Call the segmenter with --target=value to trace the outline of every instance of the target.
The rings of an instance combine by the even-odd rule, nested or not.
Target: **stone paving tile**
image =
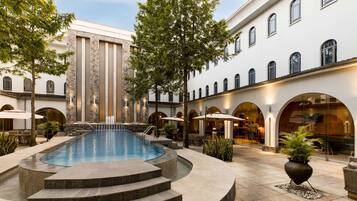
[[[254,148],[250,148],[242,146],[235,146],[233,162],[228,164],[233,170],[237,176],[236,183],[236,201],[305,201],[307,200],[275,187],[277,185],[287,183],[290,181],[284,170],[284,165],[287,161],[286,156],[280,154],[268,153],[262,151]],[[310,163],[314,170],[313,176],[310,180],[311,184],[316,188],[323,191],[324,197],[315,201],[351,201],[347,197],[347,193],[344,189],[343,175],[342,168],[346,165],[342,162],[328,162],[318,158],[313,158]]]

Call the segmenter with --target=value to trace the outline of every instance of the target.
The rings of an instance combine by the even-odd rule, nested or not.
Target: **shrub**
[[[177,133],[177,129],[175,125],[171,124],[165,124],[164,127],[164,131],[166,135],[168,138],[172,138],[173,135]]]
[[[314,143],[316,142],[321,143],[321,139],[312,139],[310,138],[314,135],[312,133],[308,131],[307,127],[303,126],[298,128],[298,130],[292,133],[284,133],[282,134],[282,138],[280,141],[283,146],[282,150],[282,154],[283,153],[289,156],[289,160],[302,163],[308,163],[312,154],[314,153],[315,149]]]
[[[60,131],[60,123],[56,121],[49,121],[38,125],[38,129],[45,131],[45,136],[47,139],[51,139],[56,133]]]
[[[224,161],[232,161],[233,155],[233,141],[228,139],[219,138],[215,138],[217,139],[209,140],[204,144],[203,149],[203,153],[207,154],[208,155]]]
[[[17,147],[17,141],[15,136],[11,136],[8,134],[4,133],[0,133],[0,156],[6,155],[14,152]]]

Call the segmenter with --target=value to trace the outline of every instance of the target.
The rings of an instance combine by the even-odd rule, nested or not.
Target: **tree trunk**
[[[188,92],[187,81],[187,77],[188,71],[187,73],[187,68],[185,65],[184,70],[184,88],[183,93],[184,99],[184,122],[183,139],[184,147],[187,148],[189,148],[189,143],[188,126]]]
[[[159,93],[158,95],[158,87],[159,86],[155,85],[155,116],[154,114],[155,120],[155,124],[156,128],[155,130],[155,134],[158,135],[159,120],[158,113],[158,101],[159,103],[158,97]]]
[[[32,73],[31,71],[32,77],[31,102],[31,138],[29,144],[31,146],[35,146],[37,144],[36,139],[36,135],[35,131],[36,127],[35,110],[35,88],[36,84],[35,69],[34,64],[32,67]]]

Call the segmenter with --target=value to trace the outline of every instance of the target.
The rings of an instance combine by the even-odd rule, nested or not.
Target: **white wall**
[[[346,105],[350,112],[354,121],[355,131],[355,136],[357,132],[357,85],[356,81],[357,77],[357,59],[355,62],[346,68],[323,73],[313,74],[310,75],[297,77],[290,80],[286,80],[240,91],[233,91],[233,92],[191,102],[189,106],[189,110],[193,109],[198,112],[203,111],[205,107],[218,107],[222,112],[227,110],[232,115],[234,111],[241,103],[247,102],[251,102],[257,105],[261,110],[265,118],[266,138],[266,146],[275,147],[278,145],[278,132],[279,118],[281,113],[290,100],[299,95],[307,93],[322,93],[330,95],[336,98]],[[271,118],[271,130],[269,133],[268,126],[269,118]],[[355,137],[355,153],[357,153],[357,138]],[[271,106],[272,111],[269,114],[269,106]]]
[[[210,94],[213,94],[213,88],[214,82],[218,81],[218,92],[222,92],[223,88],[223,80],[228,77],[229,89],[234,89],[234,76],[239,72],[241,80],[241,86],[248,85],[248,70],[253,67],[256,71],[256,82],[261,82],[267,80],[267,66],[269,62],[274,60],[277,64],[277,77],[283,76],[289,74],[289,58],[291,54],[298,51],[302,56],[302,70],[314,68],[320,66],[320,48],[323,42],[330,39],[335,39],[338,44],[337,51],[338,61],[344,60],[357,56],[357,37],[354,36],[357,31],[357,26],[355,14],[357,11],[357,1],[353,0],[339,0],[327,7],[321,9],[321,1],[302,0],[302,21],[290,26],[289,13],[290,0],[281,0],[274,6],[267,10],[241,29],[241,47],[242,51],[227,62],[220,60],[218,66],[214,67],[212,61],[208,71],[203,70],[201,75],[196,71],[196,77],[193,78],[192,73],[188,85],[190,94],[192,99],[192,91],[196,90],[196,97],[198,97],[198,89],[202,88],[204,97],[205,93],[205,86],[209,84],[210,90]],[[249,4],[227,23],[232,27],[239,22],[260,5],[268,1],[266,0],[256,0]],[[267,34],[267,19],[273,13],[277,13],[277,33],[269,38]],[[249,30],[252,26],[256,26],[257,36],[257,43],[252,47],[248,47],[248,36]],[[230,55],[234,53],[234,43],[229,46]]]

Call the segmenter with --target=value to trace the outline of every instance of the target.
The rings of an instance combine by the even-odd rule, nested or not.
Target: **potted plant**
[[[312,167],[308,164],[311,156],[314,153],[315,149],[314,143],[320,143],[320,139],[312,139],[313,134],[308,131],[307,127],[303,126],[298,128],[298,130],[292,133],[283,133],[282,135],[281,144],[283,145],[282,152],[283,153],[289,156],[289,160],[285,165],[285,170],[289,177],[295,184],[299,185],[308,180],[311,176],[313,172]]]
[[[177,134],[177,130],[175,125],[171,124],[165,124],[164,128],[164,132],[165,132],[167,138],[173,139],[176,134]]]
[[[38,129],[43,130],[44,130],[45,134],[43,135],[47,138],[47,142],[48,141],[55,135],[60,131],[60,123],[56,121],[49,121],[38,125]]]

